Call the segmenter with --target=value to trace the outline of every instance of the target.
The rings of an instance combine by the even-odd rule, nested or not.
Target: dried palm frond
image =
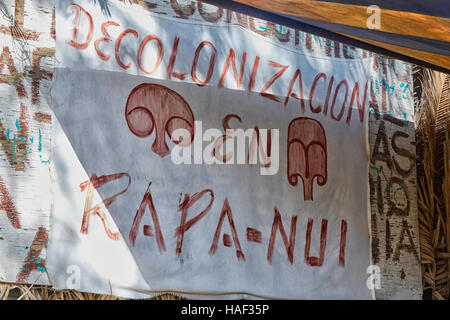
[[[422,68],[416,68],[415,73],[415,88],[415,92],[419,95],[416,99],[417,131],[416,129],[417,152],[418,196],[420,246],[421,247],[423,286],[424,292],[430,291],[432,299],[449,299],[449,290],[450,236],[449,231],[450,227],[449,220],[450,213],[449,196],[450,173],[449,168],[450,122],[450,76]]]
[[[115,296],[80,292],[75,290],[55,290],[49,286],[37,285],[37,286],[26,284],[0,283],[0,300],[125,300]],[[145,300],[183,300],[184,298],[180,296],[168,293],[164,293]]]

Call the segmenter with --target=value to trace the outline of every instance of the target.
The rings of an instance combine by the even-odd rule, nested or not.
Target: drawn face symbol
[[[175,143],[184,146],[190,145],[194,136],[194,117],[190,106],[180,94],[162,85],[148,83],[144,83],[135,87],[129,94],[125,110],[125,116],[127,124],[131,132],[138,137],[143,138],[150,136],[155,131],[155,138],[151,150],[161,157],[165,156],[171,152],[167,146],[165,134]],[[190,134],[190,139],[179,139],[172,135],[176,129],[183,129]]]

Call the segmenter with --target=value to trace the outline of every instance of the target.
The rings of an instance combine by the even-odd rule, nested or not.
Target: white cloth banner
[[[244,31],[237,26],[219,27],[166,18],[147,12],[140,7],[109,0],[109,15],[88,0],[56,2],[56,59],[59,63],[54,73],[52,90],[53,110],[56,118],[52,173],[55,194],[47,266],[50,278],[56,288],[75,287],[84,291],[139,297],[158,292],[177,292],[196,295],[248,295],[265,298],[372,298],[372,292],[367,285],[370,251],[368,213],[368,157],[366,152],[370,58],[349,59],[311,56],[304,52],[282,48],[261,37]]]

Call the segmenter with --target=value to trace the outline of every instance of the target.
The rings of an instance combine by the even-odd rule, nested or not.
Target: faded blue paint
[[[42,152],[42,136],[40,128],[39,129],[39,141],[38,148],[39,152]]]
[[[41,272],[43,273],[47,271],[46,270],[44,267],[38,266],[37,269]]]

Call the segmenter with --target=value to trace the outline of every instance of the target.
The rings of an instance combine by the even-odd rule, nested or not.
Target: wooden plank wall
[[[45,255],[48,235],[51,204],[51,187],[49,171],[50,141],[52,126],[49,105],[49,91],[53,67],[54,45],[54,18],[53,1],[47,0],[38,1],[22,0],[0,0],[1,13],[0,18],[0,107],[0,281],[11,282],[21,282],[49,284],[45,268]]]

